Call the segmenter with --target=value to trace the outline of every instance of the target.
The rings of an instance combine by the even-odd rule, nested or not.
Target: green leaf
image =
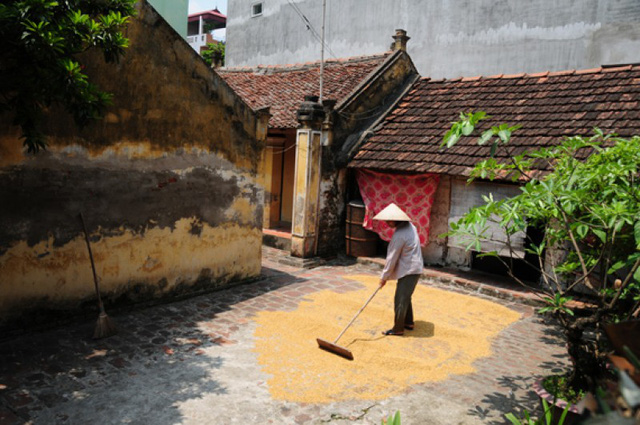
[[[497,149],[497,143],[494,142],[491,147],[490,156],[493,157],[494,157]]]
[[[478,140],[478,144],[480,145],[484,145],[485,144],[493,138],[494,134],[492,130],[490,129],[485,131],[484,131],[481,136]]]
[[[461,136],[461,127],[459,123],[454,123],[450,130],[445,133],[441,147],[444,146],[450,148],[455,145]]]
[[[607,233],[601,230],[593,228],[592,231],[600,240],[601,242],[605,242],[607,237]]]
[[[607,272],[607,274],[612,274],[626,266],[627,262],[622,260],[615,262],[609,269]]]
[[[558,422],[557,425],[564,425],[569,409],[571,405],[569,404],[567,404],[564,409]],[[550,421],[548,425],[552,425]]]
[[[479,111],[477,112],[472,114],[470,121],[474,124],[474,126],[480,121],[490,117],[483,111]]]
[[[634,225],[634,235],[637,249],[640,249],[640,220],[637,220]]]
[[[523,425],[523,423],[512,413],[508,413],[504,416],[514,425]]]
[[[397,411],[394,417],[393,422],[394,425],[401,425],[401,420],[400,411]]]
[[[576,232],[580,238],[585,238],[589,229],[586,225],[580,224],[582,225],[578,225],[576,229]]]
[[[498,136],[505,144],[509,142],[511,135],[511,131],[504,129],[506,130],[501,130],[498,132]]]
[[[544,412],[544,417],[547,425],[552,425],[551,420],[552,422],[552,412],[548,402],[544,399],[541,399],[542,403]]]
[[[474,129],[474,125],[470,122],[468,122],[468,121],[464,123],[462,127],[462,135],[467,136],[468,136],[472,133]]]

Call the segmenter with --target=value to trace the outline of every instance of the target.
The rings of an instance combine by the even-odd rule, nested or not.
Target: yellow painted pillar
[[[268,194],[271,187],[272,179],[273,157],[270,149],[267,148],[268,123],[271,116],[269,108],[262,108],[257,111],[258,119],[256,123],[256,139],[262,143],[263,148],[261,151],[258,163],[256,180],[259,186],[263,191],[263,204],[264,198],[268,198]],[[263,228],[269,228],[270,220],[269,208],[263,205]]]
[[[296,158],[294,180],[291,256],[305,258],[316,256],[316,247],[321,169],[321,153],[322,123],[325,115],[323,108],[317,101],[317,96],[307,96],[297,112],[299,124],[296,137]]]
[[[259,165],[258,178],[258,183],[264,192],[265,205],[263,211],[263,228],[270,228],[271,217],[269,205],[270,193],[270,189],[272,185],[273,169],[273,157],[272,150],[267,146],[262,152],[262,153]]]

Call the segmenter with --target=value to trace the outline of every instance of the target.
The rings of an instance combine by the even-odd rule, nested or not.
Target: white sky
[[[226,15],[227,11],[227,0],[189,0],[189,14],[195,13],[207,10],[211,10],[217,7],[222,14]]]

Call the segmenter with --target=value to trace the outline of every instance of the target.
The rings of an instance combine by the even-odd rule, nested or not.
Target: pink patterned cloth
[[[426,245],[429,239],[431,209],[433,204],[436,190],[440,178],[438,174],[423,174],[409,175],[382,173],[358,168],[356,178],[366,209],[363,227],[378,233],[383,240],[390,241],[394,231],[383,221],[372,219],[375,215],[391,203],[395,203],[399,207],[411,218],[418,231],[422,247]]]

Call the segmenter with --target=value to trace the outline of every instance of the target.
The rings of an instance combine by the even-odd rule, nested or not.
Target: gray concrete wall
[[[411,38],[407,48],[421,75],[434,78],[501,74],[590,68],[608,64],[640,62],[640,0],[454,0],[350,0],[329,2],[327,9],[326,40],[331,50],[324,55],[328,58],[372,54],[388,50],[395,28],[404,28]],[[226,60],[229,67],[306,62],[320,59],[320,45],[287,0],[264,0],[262,16],[251,17],[251,6],[257,0],[235,0],[230,2],[228,11]],[[319,34],[321,30],[322,2],[315,0],[292,0]]]

